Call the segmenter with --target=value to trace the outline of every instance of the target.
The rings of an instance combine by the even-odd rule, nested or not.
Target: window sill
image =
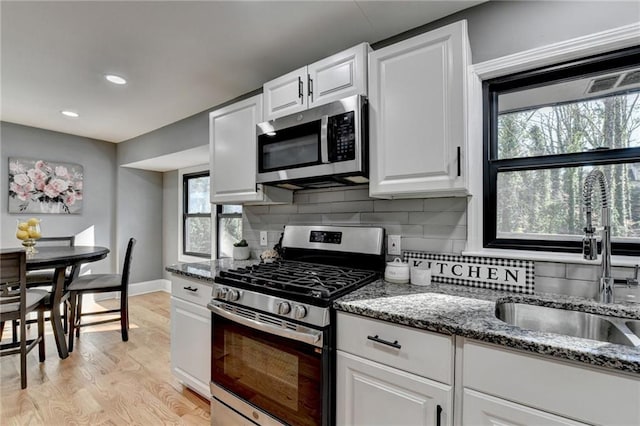
[[[544,252],[540,251],[530,251],[491,249],[480,249],[482,250],[463,251],[461,255],[468,256],[476,256],[538,261],[558,263],[584,264],[587,265],[599,265],[601,262],[601,257],[593,261],[583,259],[581,254],[573,253]],[[635,256],[611,256],[612,266],[630,267],[640,263],[640,258]]]

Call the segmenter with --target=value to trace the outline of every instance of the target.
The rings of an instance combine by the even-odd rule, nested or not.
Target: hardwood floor
[[[46,361],[39,364],[37,348],[28,355],[28,387],[24,390],[20,390],[19,355],[0,357],[0,425],[16,425],[210,425],[209,402],[182,386],[172,375],[170,369],[170,297],[168,293],[158,292],[129,298],[130,314],[129,342],[122,342],[118,323],[105,324],[82,329],[80,338],[75,340],[75,349],[66,360],[61,360],[58,356],[50,325],[46,323]],[[118,302],[114,299],[97,303],[102,308],[116,308]],[[10,338],[11,327],[7,326],[2,340]],[[93,308],[86,302],[82,309],[86,312]],[[31,334],[37,331],[32,327]]]

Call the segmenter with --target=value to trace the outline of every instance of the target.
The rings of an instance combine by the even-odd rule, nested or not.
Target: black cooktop
[[[220,272],[215,281],[219,283],[230,285],[258,292],[271,294],[287,299],[306,302],[318,305],[324,305],[347,293],[375,280],[379,277],[379,272],[342,266],[335,266],[288,260],[279,260],[269,263],[262,263],[244,268],[233,269]]]

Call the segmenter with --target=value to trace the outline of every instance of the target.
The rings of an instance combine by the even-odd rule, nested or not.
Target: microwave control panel
[[[332,116],[328,118],[329,162],[338,162],[351,160],[355,159],[356,132],[355,113],[352,111]]]

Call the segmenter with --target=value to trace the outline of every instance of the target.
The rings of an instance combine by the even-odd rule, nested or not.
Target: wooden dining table
[[[68,349],[65,337],[63,322],[59,307],[63,300],[65,293],[65,272],[68,267],[73,267],[77,276],[81,264],[98,261],[106,258],[110,250],[107,248],[99,246],[75,246],[71,247],[61,246],[36,247],[37,253],[27,255],[27,263],[26,267],[27,271],[36,271],[46,269],[55,269],[51,292],[51,306],[50,321],[52,326],[57,347],[60,358],[64,359],[68,357]]]

